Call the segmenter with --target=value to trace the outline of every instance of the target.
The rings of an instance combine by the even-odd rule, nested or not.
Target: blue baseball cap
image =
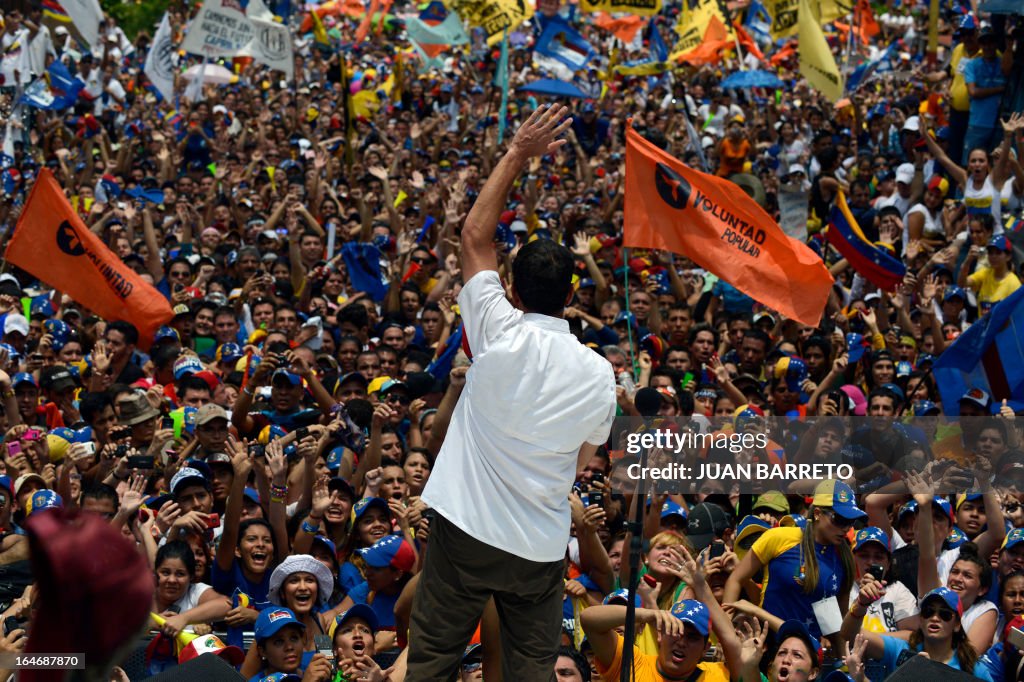
[[[301,385],[302,379],[299,375],[291,372],[283,368],[279,368],[272,374],[272,382],[277,383],[278,378],[283,377],[287,379],[289,383],[293,386]]]
[[[807,645],[813,659],[820,665],[821,659],[821,646],[819,641],[810,632],[806,625],[801,621],[793,619],[784,622],[777,632],[776,641],[780,643],[791,637],[796,637],[801,640]]]
[[[929,400],[918,400],[913,405],[913,415],[916,417],[935,416],[941,413],[938,405]]]
[[[218,347],[215,356],[215,360],[217,363],[226,362],[234,362],[241,358],[243,355],[241,347],[236,343],[225,343]]]
[[[360,500],[353,506],[353,511],[356,522],[371,508],[375,507],[383,510],[390,518],[391,512],[387,502],[384,498],[375,497],[365,498]]]
[[[953,298],[959,298],[963,301],[967,300],[966,294],[963,288],[954,285],[946,288],[946,289],[943,295],[943,302],[949,301]]]
[[[38,383],[32,374],[25,372],[22,372],[15,374],[11,381],[12,388],[27,383],[37,388],[39,387]]]
[[[968,13],[961,19],[956,32],[958,33],[966,31],[970,31],[977,30],[978,27],[977,22],[973,14]]]
[[[830,508],[838,515],[848,520],[855,520],[867,517],[866,513],[857,507],[854,493],[850,486],[840,480],[825,480],[818,484],[815,490],[813,501],[814,506]]]
[[[173,365],[173,376],[176,381],[180,380],[186,376],[192,374],[202,371],[204,368],[198,357],[187,355],[183,355],[176,360]]]
[[[164,325],[159,328],[154,336],[154,344],[166,340],[180,341],[180,335],[174,328]]]
[[[209,478],[202,473],[199,469],[192,466],[186,466],[179,470],[172,478],[170,482],[170,490],[172,495],[176,495],[180,489],[190,485],[201,485],[209,490],[211,484]]]
[[[881,528],[873,526],[863,528],[856,533],[854,549],[855,551],[867,544],[874,542],[880,544],[887,552],[891,551],[890,541],[888,536]]]
[[[914,499],[900,506],[897,516],[897,524],[901,521],[903,517],[909,514],[916,514],[919,508],[918,504]]]
[[[994,248],[1004,252],[1012,252],[1012,247],[1005,235],[996,235],[991,238],[986,247],[990,249]]]
[[[743,558],[757,538],[766,531],[772,528],[772,524],[754,515],[748,515],[741,520],[736,529],[736,533],[734,541],[734,550],[739,558]]]
[[[663,520],[673,515],[678,516],[685,522],[687,519],[687,513],[680,505],[670,500],[666,500],[661,507],[660,518]]]
[[[410,544],[399,535],[386,535],[371,546],[357,550],[368,566],[376,568],[385,568],[390,567],[409,573],[412,569],[416,560],[415,552]]]
[[[63,508],[63,501],[60,495],[53,490],[43,489],[35,492],[31,495],[26,504],[26,515],[30,516],[36,513],[49,509],[58,509]]]
[[[692,625],[702,636],[707,637],[710,630],[710,615],[707,607],[701,602],[694,600],[682,600],[674,605],[671,610],[671,614],[681,621],[688,624]]]
[[[337,472],[340,468],[344,454],[345,446],[340,445],[331,449],[325,459],[326,466],[330,472]]]
[[[1007,533],[1001,546],[1001,550],[1008,550],[1024,542],[1024,528],[1014,528]]]
[[[272,636],[285,627],[292,625],[296,625],[304,630],[305,626],[295,615],[290,609],[283,607],[266,608],[261,611],[255,623],[255,641],[260,642]]]
[[[243,496],[250,501],[256,504],[260,504],[259,494],[257,490],[250,487],[246,487],[243,492]]]
[[[953,526],[949,534],[944,541],[944,545],[946,549],[955,549],[968,542],[968,538],[965,533],[955,526]]]
[[[380,628],[379,621],[375,613],[369,605],[365,604],[356,604],[335,618],[335,622],[331,627],[330,633],[332,637],[338,628],[354,618],[359,618],[365,621],[370,628],[372,632],[376,633]]]
[[[901,404],[905,401],[905,395],[902,389],[896,384],[891,382],[880,385],[882,386],[879,387],[888,391],[898,398]]]
[[[336,545],[333,541],[326,537],[321,535],[313,535],[313,545],[319,544],[323,545],[330,553],[332,557],[336,557],[337,551]]]
[[[626,311],[620,311],[614,319],[613,325],[617,325],[621,323],[625,323],[634,328],[637,326],[636,319],[632,312]]]
[[[867,347],[865,343],[864,338],[860,333],[851,332],[846,334],[846,342],[849,362],[854,363],[858,362],[863,356]]]
[[[928,600],[935,598],[939,598],[959,616],[963,615],[962,607],[959,596],[956,592],[947,587],[939,587],[929,592],[920,599],[919,604],[923,606]]]
[[[979,493],[973,494],[961,494],[957,495],[956,499],[955,510],[958,511],[963,503],[969,501],[974,502],[982,499],[983,495]]]
[[[612,592],[605,597],[602,602],[605,605],[613,604],[624,605],[628,605],[628,589],[623,588]],[[634,596],[634,602],[636,607],[639,608],[642,606],[642,601],[638,592]]]

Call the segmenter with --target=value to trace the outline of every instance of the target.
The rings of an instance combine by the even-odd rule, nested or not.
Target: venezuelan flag
[[[44,15],[49,18],[64,23],[71,23],[72,19],[57,0],[43,0],[42,5]]]
[[[898,259],[891,255],[882,247],[874,245],[867,239],[849,209],[844,194],[840,191],[833,206],[825,236],[829,243],[837,249],[853,268],[873,284],[886,291],[892,291],[901,283],[906,274],[905,265]]]

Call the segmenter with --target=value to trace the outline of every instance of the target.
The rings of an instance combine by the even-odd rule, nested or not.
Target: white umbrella
[[[206,63],[192,66],[185,71],[183,75],[186,80],[194,80],[201,77],[204,83],[221,84],[229,84],[237,81],[237,76],[225,67],[215,64]]]

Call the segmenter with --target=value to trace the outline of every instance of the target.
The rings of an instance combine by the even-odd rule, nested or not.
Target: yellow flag
[[[620,12],[643,16],[650,16],[658,14],[662,7],[662,0],[580,0],[579,5],[583,12]]]
[[[314,38],[316,42],[324,45],[328,45],[329,41],[324,24],[316,11],[311,11],[310,15],[313,25]]]
[[[812,0],[812,6],[820,24],[824,25],[833,22],[837,19],[853,12],[853,4],[846,0]]]
[[[469,22],[471,26],[483,28],[488,37],[487,42],[489,46],[500,42],[505,31],[514,31],[524,22],[530,19],[534,13],[533,3],[522,0],[456,0],[454,7],[458,14]]]
[[[835,102],[843,96],[843,80],[820,25],[812,13],[809,0],[799,0],[799,56],[801,74],[830,101]]]
[[[702,0],[697,6],[691,9],[686,8],[687,3],[683,3],[684,8],[674,29],[679,37],[673,47],[673,54],[670,60],[674,60],[678,56],[686,53],[700,45],[703,41],[712,17],[717,17],[726,29],[727,38],[732,39],[734,32],[730,23],[725,17],[717,0]]]
[[[764,6],[772,20],[769,30],[773,41],[793,35],[797,32],[799,0],[766,0]]]
[[[362,116],[368,118],[372,118],[380,108],[380,102],[376,93],[368,90],[363,90],[352,95],[351,100],[352,111],[355,116]]]

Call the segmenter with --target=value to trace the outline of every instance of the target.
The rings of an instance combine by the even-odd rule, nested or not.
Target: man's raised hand
[[[512,149],[524,154],[528,158],[548,154],[553,152],[566,143],[566,139],[558,139],[572,124],[572,117],[567,117],[568,107],[553,104],[538,107],[516,133],[512,142]]]

